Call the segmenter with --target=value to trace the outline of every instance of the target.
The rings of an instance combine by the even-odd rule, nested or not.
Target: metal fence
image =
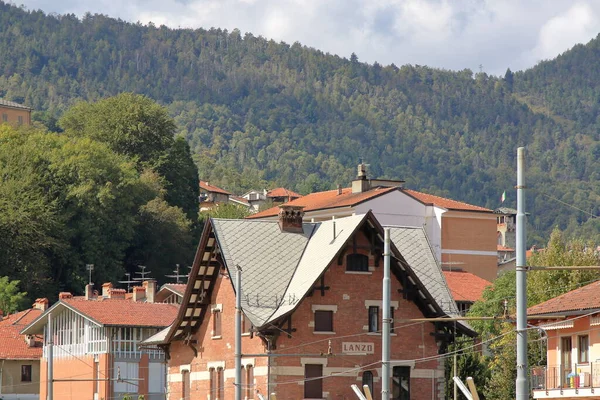
[[[544,366],[534,367],[531,369],[530,380],[532,390],[547,390],[558,389],[581,388],[600,388],[600,362],[596,363],[575,364],[571,366]]]

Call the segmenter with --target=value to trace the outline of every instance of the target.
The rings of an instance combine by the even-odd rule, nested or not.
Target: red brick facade
[[[381,390],[381,334],[369,332],[369,306],[379,306],[378,329],[381,329],[381,312],[383,260],[376,267],[375,253],[365,235],[358,231],[355,243],[349,242],[345,254],[358,253],[369,257],[369,272],[346,272],[346,257],[340,257],[341,265],[334,259],[323,274],[325,290],[320,290],[321,280],[315,282],[315,290],[301,301],[291,315],[291,337],[284,331],[290,327],[287,319],[283,320],[278,328],[271,329],[275,354],[290,354],[270,358],[258,356],[266,353],[265,340],[255,333],[253,337],[247,334],[242,339],[243,365],[252,367],[253,382],[251,387],[246,386],[242,398],[257,399],[256,392],[266,396],[269,374],[270,378],[270,392],[277,393],[277,400],[295,400],[305,398],[305,379],[306,365],[322,365],[322,399],[355,399],[350,384],[361,385],[364,371],[371,371],[373,378],[373,396],[379,398]],[[175,341],[170,344],[168,400],[193,399],[217,399],[217,393],[211,393],[211,368],[216,387],[220,386],[218,376],[224,369],[223,389],[218,399],[234,399],[234,332],[235,296],[232,284],[227,274],[221,274],[217,280],[211,300],[213,310],[222,310],[220,338],[212,337],[214,313],[208,313],[197,333],[186,341]],[[391,358],[393,366],[405,366],[404,371],[410,371],[410,400],[443,399],[444,366],[437,357],[439,348],[433,335],[434,327],[432,323],[394,322],[395,332],[391,339]],[[414,301],[404,299],[400,282],[392,275],[392,302],[395,320],[424,317],[423,313]],[[315,332],[315,310],[333,310],[333,332]],[[373,354],[349,354],[353,343],[367,346],[361,349]],[[272,300],[266,287],[260,301],[267,303]]]

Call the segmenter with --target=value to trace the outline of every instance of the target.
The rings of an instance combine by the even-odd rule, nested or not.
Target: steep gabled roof
[[[15,360],[19,359],[28,360],[40,359],[42,355],[42,340],[37,338],[34,342],[34,346],[30,347],[25,341],[25,337],[19,332],[27,325],[42,314],[42,311],[34,308],[10,315],[0,321],[0,360]]]
[[[592,310],[600,309],[600,280],[593,283],[571,291],[539,304],[528,308],[527,315],[539,315],[559,313],[570,312],[568,313],[578,312],[585,313]]]
[[[178,305],[159,303],[136,302],[125,299],[107,299],[87,300],[81,296],[76,298],[64,299],[60,300],[25,328],[21,333],[30,334],[37,334],[42,332],[43,326],[47,323],[46,316],[49,312],[60,311],[68,309],[91,321],[99,326],[155,327],[162,328],[169,326],[173,321],[177,315]]]
[[[282,232],[277,221],[257,220],[234,220],[210,219],[205,227],[177,318],[167,333],[163,333],[145,343],[159,344],[182,338],[197,331],[210,306],[210,301],[221,263],[225,268],[235,291],[235,274],[238,267],[242,269],[242,308],[255,327],[259,329],[281,319],[294,310],[327,268],[346,247],[349,239],[360,229],[366,229],[375,241],[382,245],[383,229],[372,213],[314,223],[303,223],[303,233]],[[393,254],[392,273],[407,287],[413,287],[416,295],[413,299],[425,315],[443,316],[457,314],[456,309],[431,251],[422,230],[409,228],[393,228],[396,239],[392,239],[391,248]],[[396,241],[407,248],[407,260],[395,245]],[[424,245],[428,247],[428,255],[419,254]],[[414,268],[408,261],[415,263]]]
[[[355,206],[363,202],[399,189],[395,187],[383,188],[379,187],[360,193],[353,193],[351,188],[343,188],[340,195],[338,189],[327,191],[312,193],[286,203],[286,205],[297,206],[304,206],[304,212],[308,212],[316,210]],[[278,215],[279,207],[273,207],[246,218],[255,219],[274,216]]]
[[[159,291],[165,289],[181,296],[184,294],[187,285],[186,284],[182,284],[176,283],[178,284],[169,283],[171,284],[164,284]]]
[[[10,101],[0,98],[0,106],[8,107],[13,108],[21,109],[26,110],[30,110],[32,109],[28,107],[15,102]]]
[[[303,197],[299,194],[288,189],[281,187],[279,188],[273,189],[267,192],[266,197],[270,198],[277,197],[288,197],[291,199]]]
[[[451,293],[455,301],[475,302],[481,299],[485,288],[492,285],[492,283],[471,273],[464,271],[443,271]]]
[[[444,208],[448,210],[465,211],[470,211],[485,212],[492,213],[493,211],[489,209],[483,207],[477,206],[462,202],[437,196],[424,193],[413,190],[407,189],[400,189],[405,193],[410,196],[427,205],[433,205],[437,207]]]
[[[231,193],[225,190],[213,185],[210,185],[208,182],[200,180],[199,184],[200,188],[209,192],[220,193],[220,194],[231,195]]]

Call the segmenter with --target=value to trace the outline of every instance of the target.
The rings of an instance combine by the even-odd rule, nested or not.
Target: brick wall
[[[331,287],[322,295],[318,289],[312,296],[304,298],[292,315],[292,328],[296,329],[291,338],[282,332],[277,339],[275,352],[294,355],[271,358],[271,392],[276,392],[278,400],[293,400],[302,399],[304,395],[304,364],[323,364],[323,375],[338,374],[323,379],[323,393],[330,399],[355,399],[350,384],[362,385],[362,370],[372,371],[374,379],[374,394],[377,398],[381,390],[381,335],[368,332],[368,305],[378,304],[382,297],[383,259],[376,268],[368,239],[360,232],[357,238],[357,252],[369,256],[369,273],[347,273],[345,263],[339,266],[335,260],[325,272],[325,285]],[[222,399],[232,399],[234,392],[234,325],[235,299],[231,283],[227,277],[219,277],[211,302],[222,307],[222,336],[217,339],[212,338],[212,315],[208,314],[194,338],[198,343],[192,345],[199,349],[197,358],[190,346],[180,341],[173,343],[170,349],[171,358],[169,362],[169,400],[180,400],[183,395],[184,370],[190,372],[190,399],[210,399],[209,368],[222,365],[225,372],[225,387]],[[396,335],[391,338],[391,359],[397,361],[396,365],[405,365],[410,367],[411,400],[443,399],[443,364],[437,360],[423,361],[419,359],[437,356],[438,348],[431,333],[433,329],[432,323],[395,323]],[[398,291],[402,287],[392,275],[392,300],[395,307],[394,318],[419,318],[424,317],[415,304],[402,298]],[[334,334],[314,333],[314,309],[321,306],[328,306],[335,310],[333,324]],[[245,361],[254,364],[255,390],[267,394],[267,357],[244,357]],[[265,352],[264,343],[256,337],[243,337],[242,344],[244,354]],[[359,343],[371,346],[373,354],[343,354],[343,343]],[[328,352],[330,339],[333,356],[323,358],[319,354]],[[351,243],[348,247],[348,254],[354,250]],[[270,295],[265,287],[265,296]]]

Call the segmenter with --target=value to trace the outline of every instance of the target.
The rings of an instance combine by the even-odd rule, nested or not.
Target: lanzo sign
[[[347,354],[374,354],[374,343],[358,342],[342,342],[342,353]]]

